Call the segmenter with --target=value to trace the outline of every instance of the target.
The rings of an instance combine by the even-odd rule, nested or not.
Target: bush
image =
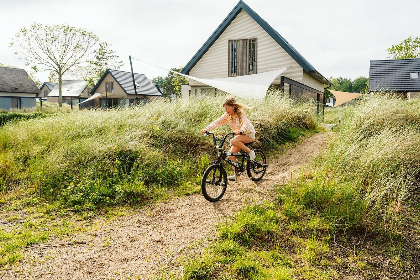
[[[42,113],[38,112],[33,112],[35,113],[27,113],[29,114],[23,113],[0,113],[0,126],[2,126],[8,122],[20,120],[25,120],[42,117],[45,117],[46,115]]]

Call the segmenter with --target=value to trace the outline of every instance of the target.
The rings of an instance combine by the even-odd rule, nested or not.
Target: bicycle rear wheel
[[[260,149],[255,149],[254,151],[256,156],[255,160],[251,161],[252,160],[248,160],[246,170],[247,168],[247,174],[249,178],[253,181],[260,181],[263,177],[265,173],[268,166],[266,160],[266,158],[264,152]]]
[[[227,187],[227,176],[226,172],[222,166],[218,164],[214,164],[209,166],[204,173],[202,178],[201,187],[203,195],[207,200],[211,202],[215,202],[221,199],[225,192]]]

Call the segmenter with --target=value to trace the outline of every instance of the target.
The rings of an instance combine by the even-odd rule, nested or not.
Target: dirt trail
[[[0,279],[152,279],[155,274],[162,270],[167,270],[179,276],[182,272],[182,256],[190,255],[200,252],[215,236],[215,226],[222,222],[227,221],[245,205],[260,203],[273,197],[273,186],[287,181],[292,173],[297,171],[325,148],[328,140],[328,133],[319,133],[304,139],[295,147],[287,150],[278,158],[270,160],[267,173],[262,181],[257,183],[252,182],[245,176],[241,176],[238,182],[230,183],[222,200],[216,203],[209,203],[199,194],[179,198],[163,203],[148,206],[137,212],[103,224],[100,229],[73,236],[68,240],[57,239],[45,244],[36,245],[29,248],[25,251],[25,258],[19,265],[8,271],[0,273]]]

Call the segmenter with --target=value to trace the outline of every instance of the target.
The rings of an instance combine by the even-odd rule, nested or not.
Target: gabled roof
[[[91,92],[91,94],[95,93],[95,92],[105,77],[109,74],[113,77],[126,94],[134,95],[135,94],[132,77],[132,73],[124,71],[108,69],[102,76]],[[137,87],[137,94],[141,95],[154,96],[160,96],[162,95],[154,84],[150,82],[150,80],[143,74],[134,73],[134,78],[135,82],[138,86]]]
[[[13,93],[28,93],[39,94],[40,92],[39,88],[36,86],[35,82],[30,79],[26,71],[22,69],[7,67],[0,67],[0,92]]]
[[[50,91],[54,90],[53,89],[57,84],[58,83],[44,82],[42,86],[40,88],[41,91],[43,87],[46,86],[47,86]]]
[[[224,20],[208,39],[182,70],[181,73],[188,74],[190,71],[208,50],[226,29],[241,11],[243,10],[249,14],[277,43],[302,67],[305,71],[321,82],[326,84],[330,84],[330,82],[318,72],[316,70],[291,44],[287,41],[274,29],[255,12],[246,4],[241,0],[237,4]]]
[[[83,80],[63,80],[62,83],[62,96],[65,97],[80,97],[81,93],[84,91],[87,86],[87,82]],[[53,89],[48,95],[48,97],[58,97],[59,95],[59,84],[56,84],[56,85]]]
[[[399,91],[408,92],[412,91],[415,92],[420,91],[420,79],[412,79],[410,74],[413,73],[420,75],[420,58],[416,58],[412,59],[402,59],[380,60],[370,60],[369,81],[369,91],[379,91],[383,90],[388,91]]]

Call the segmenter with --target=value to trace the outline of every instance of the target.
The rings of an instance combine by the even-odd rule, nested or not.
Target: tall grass
[[[223,113],[222,102],[224,97],[198,98],[189,101],[179,100],[173,102],[157,101],[138,108],[104,110],[87,110],[59,113],[47,117],[7,124],[0,129],[0,192],[6,193],[16,189],[29,189],[36,195],[48,200],[59,201],[65,206],[76,210],[91,209],[102,206],[126,203],[139,203],[180,191],[182,193],[196,191],[202,170],[208,162],[214,150],[208,138],[202,137],[199,131]],[[305,130],[315,128],[315,117],[311,105],[301,106],[276,95],[265,100],[244,102],[254,106],[247,114],[257,128],[260,139],[266,148],[273,148],[280,143],[292,138],[293,130]],[[222,135],[230,128],[224,127],[219,130]]]
[[[402,206],[406,204],[418,191],[420,183],[420,100],[403,100],[384,95],[371,98],[356,106],[342,124],[335,141],[331,145],[326,161],[326,170],[338,180],[352,182],[355,188],[359,188],[369,207],[369,211],[374,217],[390,218],[400,211]]]
[[[218,241],[202,255],[191,260],[186,265],[184,279],[337,279],[350,275],[370,279],[388,278],[409,279],[417,276],[419,271],[418,248],[414,240],[418,240],[418,224],[418,220],[420,192],[420,100],[404,100],[385,95],[376,95],[354,106],[343,107],[331,112],[334,116],[325,116],[331,120],[340,120],[336,134],[332,136],[328,150],[314,162],[313,166],[305,169],[296,177],[278,189],[279,194],[275,202],[249,207],[240,212],[233,221],[220,226]]]

